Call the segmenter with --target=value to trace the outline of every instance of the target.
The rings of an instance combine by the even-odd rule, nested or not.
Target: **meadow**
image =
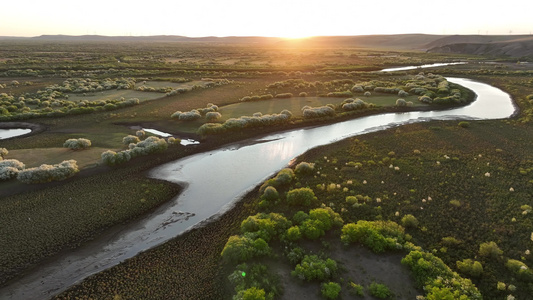
[[[312,298],[328,297],[321,290],[340,288],[342,298],[356,297],[361,287],[366,298],[382,283],[389,287],[396,299],[425,293],[417,277],[401,286],[393,285],[397,279],[369,266],[373,260],[387,260],[400,277],[410,270],[399,262],[412,250],[421,249],[445,263],[462,281],[469,278],[485,299],[501,299],[511,294],[520,299],[532,293],[530,273],[520,271],[521,264],[530,266],[531,202],[529,198],[531,162],[530,147],[533,83],[530,69],[501,60],[494,64],[478,64],[484,58],[393,51],[350,49],[260,49],[253,46],[226,47],[221,45],[161,44],[137,46],[133,50],[123,45],[93,44],[82,54],[75,43],[66,43],[60,52],[53,44],[7,44],[0,65],[3,122],[18,121],[37,123],[45,128],[42,133],[0,141],[0,147],[10,151],[3,159],[18,159],[30,167],[75,159],[82,171],[65,181],[28,185],[13,180],[0,182],[0,204],[2,247],[0,282],[4,284],[45,259],[88,241],[108,228],[146,214],[172,198],[181,190],[178,186],[144,177],[150,168],[178,158],[265,133],[337,121],[375,113],[413,110],[444,109],[473,101],[472,95],[459,87],[444,84],[441,76],[471,77],[497,86],[510,93],[521,109],[519,115],[508,121],[471,121],[461,128],[456,121],[426,123],[387,130],[315,149],[299,158],[292,168],[296,174],[288,183],[277,186],[278,204],[268,204],[258,187],[235,207],[214,222],[186,234],[100,273],[56,297],[60,299],[121,298],[221,299],[253,292],[284,299],[299,290]],[[243,235],[243,221],[260,214],[281,214],[292,224],[268,238],[269,253],[234,259],[223,256],[229,237]],[[136,126],[154,128],[181,137],[192,137],[201,141],[200,145],[184,146],[169,143],[167,150],[111,166],[102,163],[100,154],[106,150],[126,151],[130,148],[122,139],[137,132]],[[357,241],[346,247],[341,239],[344,225],[361,222],[391,221],[403,226],[401,240],[412,244],[380,254],[367,253]],[[339,269],[325,277],[305,283],[289,273],[313,255],[338,261]],[[205,122],[206,112],[193,121],[171,118],[172,113],[206,109],[212,103],[221,115],[215,122],[226,130],[219,134],[200,134],[198,130]],[[299,210],[310,216],[319,207],[342,219],[342,223],[325,229],[316,238],[296,215]],[[470,60],[470,64],[433,69],[420,77],[420,69],[389,74],[366,72],[388,66],[460,60]],[[284,110],[292,112],[289,121],[230,129],[227,120],[278,114]],[[294,207],[285,203],[291,190],[310,188],[318,202]],[[88,138],[93,144],[88,150],[73,150],[61,146],[70,138]],[[230,275],[236,270],[249,269],[249,274],[262,273],[266,265],[271,275],[240,281]],[[304,116],[303,107],[330,107],[335,114],[308,118]],[[494,241],[502,252],[491,255],[480,254],[481,244]],[[481,275],[457,263],[470,259],[484,266]],[[353,111],[342,110],[347,99],[361,99],[365,105]],[[295,171],[299,162],[313,163],[314,172],[306,174]],[[367,257],[368,262],[360,265],[348,258],[354,255]],[[442,101],[425,102],[418,100],[424,96]],[[129,97],[140,100],[126,104]],[[89,89],[76,91],[75,85]],[[17,51],[29,46],[30,52]],[[407,103],[398,105],[399,97]]]

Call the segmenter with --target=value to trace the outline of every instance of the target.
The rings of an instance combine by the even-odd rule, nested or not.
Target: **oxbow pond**
[[[159,166],[151,171],[150,176],[182,184],[185,188],[180,195],[147,217],[136,221],[121,229],[110,232],[71,253],[54,259],[0,290],[0,299],[39,299],[55,295],[88,276],[113,266],[141,252],[171,239],[189,230],[212,220],[229,209],[249,191],[282,168],[287,166],[294,158],[312,148],[331,143],[346,138],[406,124],[434,120],[452,120],[499,119],[510,117],[515,111],[515,107],[510,96],[504,92],[487,84],[459,78],[446,78],[451,82],[462,85],[474,91],[477,95],[477,100],[465,107],[439,111],[392,113],[370,116],[333,124],[284,132],[246,141],[206,153],[201,153]]]

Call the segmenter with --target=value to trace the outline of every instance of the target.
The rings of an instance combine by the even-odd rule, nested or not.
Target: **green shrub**
[[[418,227],[419,223],[417,219],[413,215],[409,214],[408,214],[401,218],[402,225],[407,228],[414,228]]]
[[[235,236],[230,236],[223,249],[220,255],[225,259],[234,262],[240,262],[245,261],[253,257],[260,256],[268,255],[270,252],[270,248],[267,243],[267,242],[260,238],[254,239],[250,237],[246,236],[237,236],[233,235]]]
[[[309,188],[298,188],[300,189],[295,189],[291,190],[287,193],[286,198],[288,204],[294,206],[304,206],[308,207],[317,202],[317,198],[315,195],[313,190]]]
[[[471,260],[472,259],[465,259],[462,261],[457,261],[456,263],[458,268],[460,272],[469,276],[476,277],[478,277],[482,275],[483,271],[483,267],[480,262]]]
[[[351,295],[364,296],[364,289],[362,285],[357,284],[353,282],[350,282],[349,285],[350,293]]]
[[[325,230],[323,229],[325,226],[320,220],[312,219],[308,219],[304,221],[303,221],[299,228],[302,235],[309,239],[313,240],[317,239],[325,234]]]
[[[495,258],[503,254],[503,252],[498,246],[495,242],[491,241],[492,242],[488,242],[480,244],[479,251],[479,255],[487,257],[490,257]]]
[[[288,229],[285,235],[285,238],[290,241],[296,241],[300,239],[302,235],[301,236],[300,228],[297,226],[293,226]]]
[[[271,213],[267,214],[263,213],[259,213],[253,216],[250,216],[241,223],[241,233],[255,233],[259,237],[268,242],[273,238],[284,232],[292,225],[290,221],[286,219],[283,215],[276,213]]]
[[[320,258],[316,255],[305,255],[301,263],[296,265],[295,269],[291,273],[292,276],[297,277],[303,280],[311,281],[316,280],[322,281],[330,278],[336,273],[337,269],[337,262],[329,258],[325,259],[326,260]]]
[[[295,173],[299,175],[309,175],[313,174],[314,169],[314,165],[313,163],[301,162],[295,168]]]
[[[262,197],[262,199],[266,200],[270,202],[271,202],[275,201],[279,199],[279,194],[275,187],[271,186],[268,186],[264,191]]]
[[[470,123],[466,121],[462,121],[458,123],[458,126],[464,128],[468,128],[470,127]]]
[[[378,298],[383,299],[389,298],[393,295],[392,294],[387,286],[383,284],[379,284],[375,282],[372,282],[369,287],[368,286],[371,295]]]
[[[341,286],[338,283],[334,282],[329,282],[327,283],[323,283],[322,286],[321,292],[323,297],[327,299],[337,299],[341,290]]]
[[[404,241],[404,228],[392,221],[369,221],[361,220],[356,223],[358,224],[351,223],[344,225],[342,229],[341,240],[346,245],[350,244],[354,242],[358,242],[368,247],[374,252],[379,253],[389,250],[401,249]]]

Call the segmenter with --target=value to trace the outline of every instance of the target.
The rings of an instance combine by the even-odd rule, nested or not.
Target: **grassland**
[[[231,47],[203,45],[179,45],[159,44],[131,47],[94,43],[82,54],[76,44],[65,43],[60,50],[53,44],[29,44],[47,55],[22,51],[28,44],[10,43],[0,62],[0,83],[5,84],[0,93],[27,97],[53,84],[61,84],[65,79],[86,76],[96,79],[132,76],[155,88],[192,84],[206,78],[227,79],[229,84],[193,90],[173,96],[146,99],[137,105],[85,114],[35,118],[28,121],[41,124],[47,130],[36,135],[2,141],[0,146],[9,149],[8,158],[16,158],[31,166],[74,158],[85,169],[77,176],[63,182],[30,186],[15,182],[0,182],[0,228],[2,239],[1,284],[51,255],[80,244],[112,226],[143,215],[179,193],[179,187],[145,178],[144,173],[154,166],[196,152],[215,148],[226,143],[269,132],[313,124],[299,121],[271,128],[259,128],[206,138],[201,145],[192,147],[172,146],[169,151],[145,158],[138,158],[118,167],[97,166],[100,152],[106,149],[125,149],[121,138],[135,132],[131,125],[141,125],[170,133],[191,135],[202,123],[186,123],[170,119],[171,113],[205,107],[209,103],[217,104],[225,119],[260,112],[268,115],[288,108],[298,117],[303,105],[317,106],[341,103],[345,98],[320,97],[316,88],[296,87],[269,89],[268,85],[293,79],[315,82],[332,82],[336,80],[400,82],[420,71],[404,72],[393,75],[362,72],[395,64],[427,63],[464,58],[420,53],[350,49],[262,49],[251,46]],[[521,65],[500,63],[492,65],[462,65],[431,71],[437,74],[474,77],[496,85],[511,93],[522,109],[521,116],[511,122],[495,121],[472,122],[470,129],[460,128],[455,121],[412,125],[345,141],[310,152],[299,159],[317,163],[323,175],[294,182],[292,187],[308,186],[314,189],[321,202],[342,212],[344,221],[387,219],[398,221],[394,212],[415,215],[421,225],[407,230],[416,243],[441,258],[455,271],[457,260],[468,258],[480,260],[485,270],[481,278],[471,278],[487,299],[498,299],[512,292],[496,290],[498,280],[518,287],[512,295],[526,297],[531,291],[530,283],[518,277],[505,267],[506,259],[519,259],[531,267],[531,259],[524,251],[531,248],[528,234],[533,231],[528,215],[522,216],[522,205],[533,205],[529,198],[531,160],[531,104],[527,98],[533,91],[530,70]],[[124,298],[220,299],[229,297],[234,292],[226,278],[235,266],[222,263],[220,254],[229,236],[237,234],[242,220],[261,211],[255,191],[228,213],[212,224],[194,230],[174,240],[93,277],[57,298],[66,299],[110,298],[118,295]],[[373,202],[356,211],[346,206],[344,191],[319,191],[317,184],[344,183],[346,179],[357,183],[366,180],[373,184],[347,186],[348,190],[384,200],[379,204]],[[309,251],[321,252],[340,259],[346,249],[339,243],[339,231],[332,231],[322,240],[300,242]],[[376,103],[378,108],[360,114],[399,110],[394,105],[398,95],[375,94],[362,100]],[[240,103],[244,96],[307,91],[311,96]],[[494,240],[504,252],[494,260],[476,257],[480,243]],[[93,149],[74,152],[60,147],[67,138],[90,138]],[[342,283],[343,297],[348,297],[348,271],[339,273],[334,279]],[[357,174],[344,169],[343,162],[360,161],[364,167]],[[318,297],[320,288],[315,283],[304,287],[311,297]],[[443,245],[442,238],[452,236],[462,242],[452,247]],[[371,273],[356,280],[368,286],[372,278]],[[296,281],[289,276],[285,288],[288,295]],[[399,166],[400,174],[390,172],[389,163]],[[397,297],[409,295],[413,292],[395,290]],[[130,90],[122,90],[141,96],[154,94]],[[283,257],[280,245],[274,245],[276,256]],[[344,91],[332,83],[328,92]],[[82,101],[83,95],[69,96],[69,100]],[[279,270],[291,270],[287,264],[278,264]],[[430,203],[421,204],[428,195],[435,199]],[[416,104],[412,109],[419,109],[425,105],[406,98]],[[171,83],[176,78],[185,78],[186,83]],[[451,205],[450,200],[459,200],[458,208]],[[288,216],[295,213],[285,208],[282,212]],[[16,86],[9,85],[14,79],[21,83]],[[385,160],[391,150],[396,156]]]

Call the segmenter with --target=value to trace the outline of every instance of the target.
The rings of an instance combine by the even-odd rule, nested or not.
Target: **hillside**
[[[67,35],[44,35],[29,38],[0,36],[0,41],[34,41],[57,42],[120,42],[151,43],[155,42],[164,43],[198,43],[221,44],[244,44],[261,46],[323,48],[336,47],[361,48],[392,50],[405,50],[426,51],[432,53],[451,53],[496,56],[522,57],[533,56],[533,36],[529,35],[439,35],[417,34],[398,34],[396,35],[372,35],[350,36],[320,36],[301,39],[290,39],[275,37],[245,36],[213,37],[192,37],[168,35],[146,36],[112,36],[90,35],[75,36]]]
[[[456,35],[442,38],[432,42],[426,45],[429,53],[454,53],[495,56],[501,56],[520,57],[533,56],[533,36],[515,36],[511,35],[507,36],[492,36],[470,35],[460,36]]]

